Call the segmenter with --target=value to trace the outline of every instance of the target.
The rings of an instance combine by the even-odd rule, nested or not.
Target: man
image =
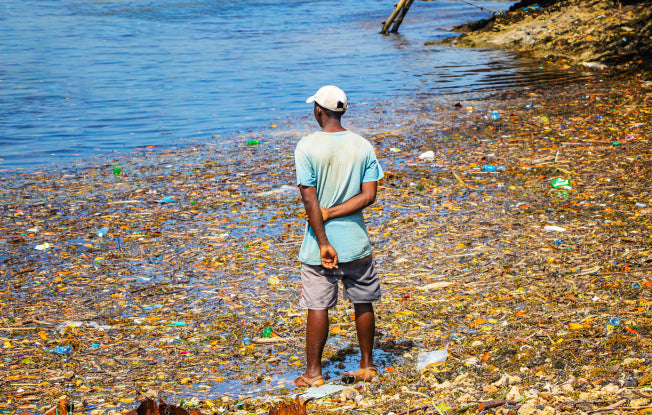
[[[383,177],[383,171],[377,161],[372,145],[362,137],[342,127],[341,118],[348,106],[345,92],[330,84],[319,89],[315,95],[307,99],[307,103],[314,103],[314,116],[322,130],[304,137],[297,145],[295,155],[297,177],[308,220],[305,236],[300,251],[302,290],[300,306],[308,310],[306,340],[306,368],[304,373],[293,382],[299,387],[323,385],[321,359],[329,331],[328,310],[337,304],[338,281],[343,281],[345,296],[354,304],[356,327],[361,356],[359,369],[342,375],[343,382],[369,381],[377,374],[372,355],[375,327],[375,318],[372,302],[380,299],[379,280],[372,260],[370,243],[361,210],[375,202],[378,180]]]

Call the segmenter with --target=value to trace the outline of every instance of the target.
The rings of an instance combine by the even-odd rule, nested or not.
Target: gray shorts
[[[338,269],[327,269],[320,265],[316,266],[302,263],[301,270],[302,292],[300,303],[300,308],[314,310],[326,310],[336,306],[338,298],[338,284],[340,280],[344,283],[344,296],[354,303],[370,303],[380,300],[381,294],[379,280],[371,255],[360,259],[344,263],[338,263]]]

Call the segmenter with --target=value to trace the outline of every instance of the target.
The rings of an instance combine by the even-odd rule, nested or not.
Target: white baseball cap
[[[322,107],[337,112],[345,112],[348,106],[346,94],[339,88],[332,85],[328,85],[322,87],[312,96],[305,101],[309,103],[315,102]]]

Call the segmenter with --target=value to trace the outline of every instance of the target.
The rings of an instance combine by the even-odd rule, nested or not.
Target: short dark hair
[[[341,118],[345,111],[337,112],[324,107],[315,102],[315,106],[316,105],[324,111],[329,118],[335,118],[339,120],[341,120]]]

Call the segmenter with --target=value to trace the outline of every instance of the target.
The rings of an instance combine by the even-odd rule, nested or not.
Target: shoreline
[[[649,254],[651,205],[649,138],[652,132],[650,86],[635,77],[604,77],[574,85],[500,91],[492,96],[461,102],[462,108],[428,96],[394,109],[396,117],[385,117],[382,105],[371,107],[368,120],[355,127],[373,143],[387,175],[380,187],[378,202],[365,212],[383,282],[384,300],[378,307],[378,342],[396,357],[377,379],[359,389],[308,403],[309,413],[400,413],[419,406],[425,413],[477,413],[478,403],[492,400],[519,407],[518,413],[580,413],[629,399],[624,405],[643,407],[652,405],[652,388],[650,344],[652,313]],[[199,147],[126,157],[119,177],[101,162],[69,177],[56,174],[3,178],[3,237],[0,243],[2,279],[2,394],[13,398],[0,406],[9,413],[43,413],[64,393],[100,414],[131,409],[139,392],[153,390],[170,403],[184,402],[206,413],[267,414],[270,402],[294,392],[276,384],[302,365],[303,319],[298,307],[297,253],[303,231],[299,196],[281,187],[293,183],[292,149],[297,137],[290,135],[242,149],[238,157]],[[355,338],[349,306],[342,303],[331,313],[337,339],[324,351],[330,369],[337,373],[337,359]],[[417,353],[442,348],[448,342],[449,357],[445,364],[419,372],[415,370]],[[251,342],[268,326],[280,335],[279,343],[262,345]],[[272,391],[267,397],[251,398],[246,385],[262,385]],[[230,378],[244,381],[244,393],[223,390]],[[550,182],[556,177],[570,179],[570,189],[553,189]],[[72,346],[70,356],[50,353],[55,346]],[[436,152],[433,160],[417,158],[428,149]],[[607,327],[611,317],[619,317],[621,323]],[[110,232],[102,237],[95,235],[105,225]],[[499,120],[487,117],[498,110]]]
[[[545,1],[523,0],[512,5],[506,13],[496,14],[489,19],[456,26],[453,31],[464,32],[460,35],[446,39],[441,43],[467,47],[488,47],[515,51],[523,55],[535,58],[556,61],[562,66],[577,65],[599,71],[642,73],[648,78],[652,72],[652,43],[649,38],[652,31],[652,3],[647,0],[641,1],[619,2],[607,0],[585,0]]]

